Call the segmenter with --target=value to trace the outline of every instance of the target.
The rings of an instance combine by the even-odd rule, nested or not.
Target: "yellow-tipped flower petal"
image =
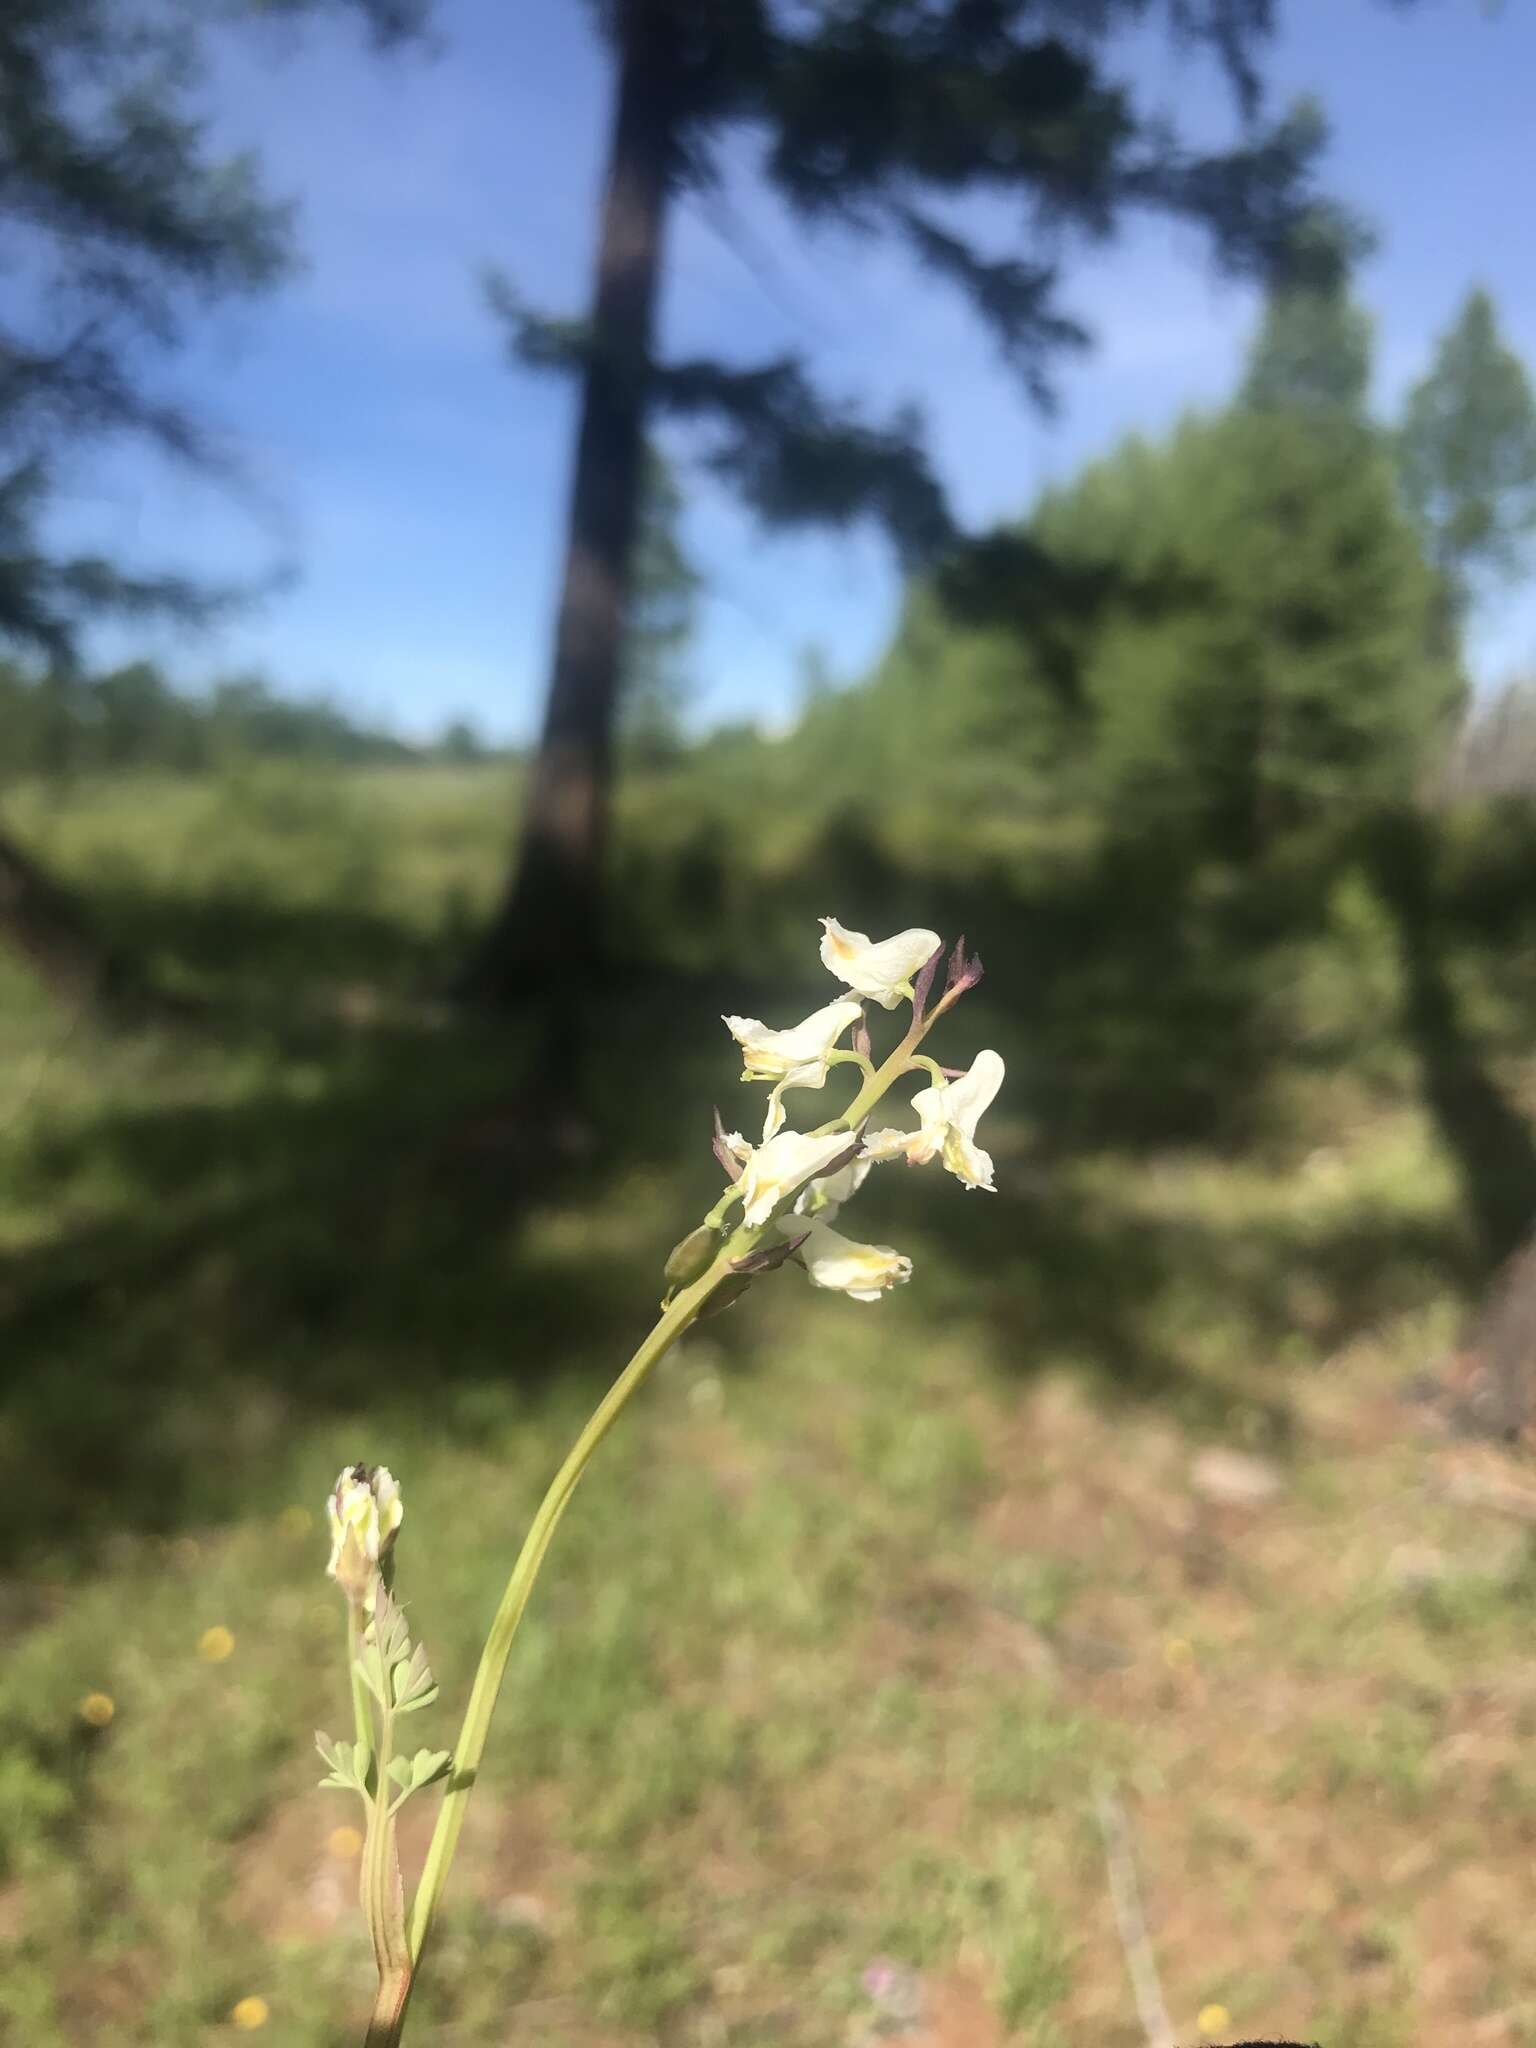
[[[860,1004],[844,998],[823,1007],[794,1027],[775,1031],[756,1019],[729,1014],[722,1018],[742,1049],[745,1080],[774,1080],[789,1085],[819,1087],[825,1080],[830,1054],[837,1042],[860,1015]]]
[[[824,918],[820,953],[823,962],[834,975],[860,994],[890,1009],[911,995],[911,981],[942,943],[938,934],[923,928],[909,928],[880,943],[872,942],[867,935],[846,929],[834,918]]]
[[[809,1223],[809,1234],[797,1253],[815,1286],[847,1293],[852,1299],[869,1302],[878,1301],[884,1293],[910,1279],[913,1261],[887,1246],[861,1244],[844,1237],[818,1218]],[[784,1220],[778,1226],[781,1231],[798,1235],[801,1226]]]
[[[994,1191],[992,1158],[973,1141],[978,1118],[994,1100],[1005,1075],[1004,1062],[994,1050],[979,1051],[968,1073],[953,1081],[923,1089],[912,1098],[921,1122],[920,1131],[907,1137],[905,1152],[912,1163],[921,1163],[941,1154],[944,1167],[967,1187]],[[882,1132],[876,1135],[883,1141],[899,1134]]]

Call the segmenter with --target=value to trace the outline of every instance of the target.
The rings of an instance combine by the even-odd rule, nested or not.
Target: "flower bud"
[[[697,1320],[702,1322],[724,1311],[741,1298],[752,1284],[752,1275],[734,1271],[724,1277],[711,1293],[699,1311]]]
[[[774,1271],[788,1260],[804,1243],[811,1233],[807,1230],[786,1237],[782,1242],[772,1245],[760,1245],[744,1256],[731,1261],[732,1271],[739,1275],[754,1277]]]
[[[357,1610],[371,1612],[384,1565],[404,1515],[400,1489],[387,1468],[356,1465],[343,1469],[327,1504],[333,1545],[327,1569]]]
[[[681,1288],[700,1278],[712,1262],[718,1247],[718,1236],[709,1224],[701,1224],[673,1248],[664,1266],[664,1277],[673,1288]]]

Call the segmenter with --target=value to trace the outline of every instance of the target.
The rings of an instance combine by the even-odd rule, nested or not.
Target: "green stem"
[[[738,1226],[704,1274],[672,1298],[581,1432],[541,1502],[510,1575],[479,1662],[440,1809],[411,1914],[407,1974],[399,1988],[399,2005],[390,2015],[392,2030],[368,2036],[389,2048],[398,2040],[420,1961],[444,1890],[484,1751],[512,1645],[554,1533],[592,1457],[658,1361],[695,1320],[718,1285],[733,1274],[733,1262],[752,1249],[767,1229]],[[878,1069],[859,1056],[866,1079],[844,1115],[822,1126],[818,1135],[856,1127],[900,1076],[910,1070],[911,1056],[938,1013],[937,1009],[922,1025],[912,1028]],[[718,1228],[738,1194],[736,1188],[727,1189],[707,1220]],[[386,1760],[381,1755],[378,1782],[382,1786]]]
[[[349,1597],[347,1605],[348,1625],[348,1664],[360,1776],[365,1784],[374,1750],[374,1731],[371,1698],[358,1666],[362,1629],[358,1610]]]
[[[363,2048],[397,2048],[408,2002],[412,1969],[405,1933],[389,1776],[394,1734],[394,1713],[387,1709],[381,1711],[376,1766],[376,1783],[365,1849],[362,1894],[379,1977],[378,1991]],[[390,1677],[386,1669],[383,1676],[387,1688]]]
[[[936,1085],[945,1086],[948,1078],[940,1064],[929,1056],[914,1052],[909,1058],[909,1069],[923,1068],[930,1073]]]
[[[544,1497],[513,1568],[482,1653],[454,1755],[454,1761],[414,1902],[410,1932],[410,1964],[418,1964],[444,1889],[480,1764],[512,1644],[554,1532],[591,1458],[656,1363],[691,1324],[712,1291],[730,1270],[730,1258],[740,1253],[733,1238],[702,1277],[673,1298],[589,1420]]]
[[[388,1771],[393,1749],[393,1715],[387,1711],[382,1714],[377,1759],[377,1785],[370,1814],[363,1878],[365,1909],[381,1978],[397,1959],[392,1952],[387,1910],[391,1826],[389,1818],[390,1796]]]
[[[931,1017],[920,1026],[911,1028],[883,1063],[871,1072],[856,1097],[843,1114],[819,1128],[815,1135],[824,1135],[842,1127],[852,1130],[858,1126],[902,1074],[909,1071],[913,1054],[932,1021]]]

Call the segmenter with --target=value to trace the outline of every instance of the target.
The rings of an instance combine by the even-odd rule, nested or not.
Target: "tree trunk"
[[[76,899],[41,870],[6,833],[0,831],[0,939],[18,951],[53,993],[72,1004],[99,1008],[113,1006],[130,996],[136,986],[124,960],[97,935]]]
[[[506,896],[460,983],[466,995],[495,1003],[572,990],[592,977],[603,956],[603,869],[608,833],[614,736],[631,558],[643,481],[646,389],[671,157],[672,52],[667,0],[629,0],[621,14],[617,103],[600,241],[557,637],[541,742],[531,770],[518,853]]]

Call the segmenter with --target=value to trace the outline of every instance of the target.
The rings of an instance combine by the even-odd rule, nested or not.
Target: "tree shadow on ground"
[[[1403,972],[1405,1031],[1418,1059],[1425,1101],[1458,1172],[1476,1232],[1481,1280],[1486,1281],[1528,1240],[1536,1213],[1536,1147],[1529,1124],[1501,1088],[1466,1023],[1452,970],[1452,938],[1441,904],[1434,849],[1426,822],[1415,814],[1383,820],[1373,837],[1371,866],[1381,898],[1392,915]]]
[[[3,1535],[51,1542],[63,1527],[170,1527],[213,1510],[230,1473],[296,1415],[374,1411],[404,1402],[428,1409],[448,1388],[500,1378],[533,1395],[550,1379],[626,1351],[658,1290],[658,1255],[651,1245],[606,1244],[594,1227],[590,1259],[569,1231],[528,1240],[530,1216],[598,1211],[631,1157],[622,1129],[606,1125],[600,1157],[521,1083],[524,1049],[505,1028],[335,1034],[323,1056],[312,1024],[298,1054],[224,1044],[256,1077],[231,1100],[117,1102],[37,1137],[18,1163],[16,1192],[44,1203],[78,1181],[95,1192],[81,1205],[65,1199],[55,1228],[0,1256]]]
[[[1203,1422],[1258,1410],[1275,1440],[1287,1429],[1280,1368],[1301,1348],[1318,1356],[1378,1319],[1475,1278],[1459,1222],[1366,1208],[1320,1214],[1165,1209],[1073,1174],[1077,1161],[1196,1142],[1238,1143],[1267,1080],[1255,1019],[1255,926],[1314,916],[1313,883],[1283,910],[1192,904],[1176,861],[1120,849],[1057,891],[978,859],[968,875],[910,871],[846,821],[830,829],[803,872],[777,877],[753,929],[754,881],[684,973],[634,920],[635,965],[585,1005],[587,1061],[579,1115],[542,1087],[532,1022],[440,1017],[358,1030],[246,995],[271,956],[322,977],[338,960],[397,987],[387,927],[350,921],[335,947],[312,909],[288,932],[274,910],[230,948],[217,1047],[231,1077],[212,1090],[111,1095],[35,1132],[12,1164],[17,1194],[51,1224],[0,1256],[0,1540],[13,1550],[88,1545],[109,1529],[169,1530],[241,1511],[241,1474],[313,1418],[400,1418],[473,1435],[490,1412],[607,1382],[648,1322],[667,1248],[719,1191],[707,1140],[710,1103],[750,1124],[721,1010],[755,1011],[782,1024],[825,1001],[825,983],[804,977],[805,938],[828,908],[879,931],[921,915],[953,933],[962,922],[987,956],[990,980],[945,1029],[944,1058],[994,1043],[1009,1062],[1017,1137],[998,1146],[1000,1195],[987,1199],[895,1181],[890,1239],[930,1248],[901,1314],[933,1329],[959,1315],[1005,1375],[1071,1364],[1118,1398],[1164,1402]],[[712,1327],[739,1366],[758,1360],[750,1306]],[[1413,1017],[1445,1034],[1445,1016],[1420,994]],[[798,960],[803,987],[778,970],[779,942]],[[1230,1374],[1207,1369],[1214,1344],[1237,1362]],[[886,1234],[876,1205],[866,1234]]]

